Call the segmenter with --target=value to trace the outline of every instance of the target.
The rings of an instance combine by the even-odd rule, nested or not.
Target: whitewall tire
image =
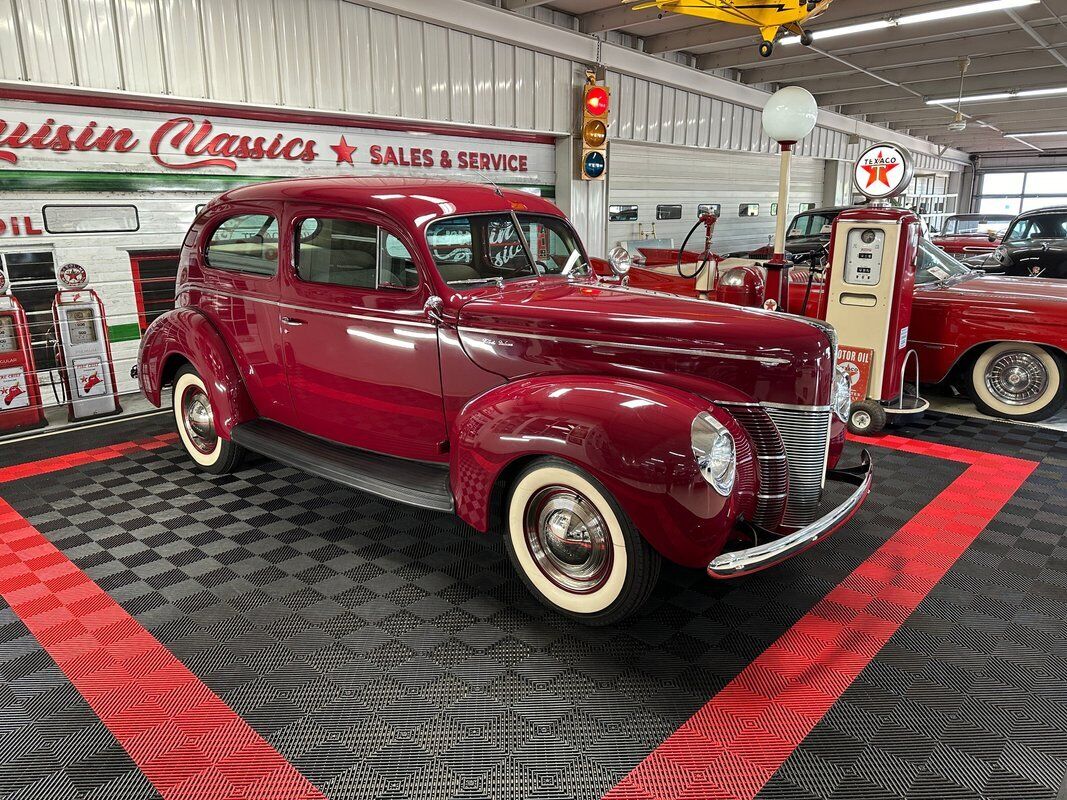
[[[221,436],[215,431],[214,412],[206,386],[194,368],[186,366],[179,370],[174,382],[172,404],[178,434],[186,451],[196,464],[204,470],[216,474],[224,474],[232,472],[238,468],[246,453],[245,449]]]
[[[1062,357],[1036,344],[1016,342],[1003,342],[991,346],[979,354],[972,366],[970,380],[972,396],[978,409],[993,416],[1020,421],[1037,421],[1046,419],[1059,411],[1067,398],[1067,378]]]
[[[646,601],[654,586],[660,570],[660,557],[641,536],[620,506],[600,482],[569,462],[558,458],[541,458],[527,466],[512,482],[506,504],[506,547],[511,560],[528,589],[546,606],[588,624],[599,625],[614,623],[633,613]]]

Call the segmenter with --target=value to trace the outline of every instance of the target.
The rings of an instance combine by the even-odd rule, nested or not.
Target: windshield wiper
[[[448,281],[447,282],[449,286],[470,285],[484,283],[495,283],[499,288],[503,288],[504,280],[502,277],[498,276],[486,277]]]

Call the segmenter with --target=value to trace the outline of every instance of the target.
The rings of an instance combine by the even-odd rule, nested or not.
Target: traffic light
[[[585,180],[604,180],[606,176],[607,162],[607,139],[609,119],[610,90],[596,81],[595,75],[590,72],[583,90],[581,140],[581,153],[579,165],[580,179]]]

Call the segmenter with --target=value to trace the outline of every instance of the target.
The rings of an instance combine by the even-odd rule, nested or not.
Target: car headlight
[[[736,450],[733,437],[726,428],[707,412],[700,412],[693,421],[691,431],[692,449],[702,476],[721,496],[729,496],[733,488],[736,476]]]
[[[849,374],[841,365],[836,366],[831,405],[834,412],[841,421],[847,423],[851,407],[851,382]]]

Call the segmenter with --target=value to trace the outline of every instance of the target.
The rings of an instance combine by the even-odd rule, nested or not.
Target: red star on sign
[[[338,144],[329,146],[337,155],[337,164],[346,163],[354,166],[353,154],[358,148],[355,146],[348,145],[343,134]]]
[[[868,174],[868,180],[866,186],[867,189],[876,183],[882,183],[887,187],[891,186],[887,174],[900,165],[896,163],[892,164],[878,164],[874,166],[862,165],[862,167]],[[880,162],[884,156],[880,150],[875,159]]]

